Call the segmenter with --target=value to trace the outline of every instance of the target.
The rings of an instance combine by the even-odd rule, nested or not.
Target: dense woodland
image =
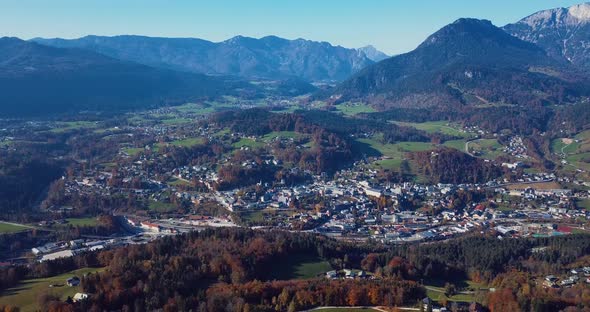
[[[539,281],[546,275],[564,272],[571,268],[590,264],[590,240],[587,234],[551,238],[498,240],[494,237],[471,236],[450,241],[419,245],[407,245],[390,248],[376,244],[354,245],[311,234],[272,231],[266,232],[241,229],[212,229],[158,240],[146,245],[136,245],[22,267],[0,269],[0,287],[4,289],[25,278],[49,276],[88,266],[107,266],[105,271],[82,278],[83,290],[93,295],[89,301],[71,304],[44,297],[46,311],[61,311],[144,310],[181,311],[191,307],[198,311],[292,311],[325,305],[357,305],[412,306],[426,295],[420,281],[445,280],[461,288],[465,279],[488,283],[498,290],[480,295],[479,299],[493,311],[506,311],[507,307],[524,311],[555,311],[571,306],[579,308],[590,307],[590,288],[577,286],[572,288],[544,289]],[[275,281],[267,274],[273,263],[294,254],[314,256],[328,260],[334,268],[358,268],[374,274],[375,280],[327,280],[322,277],[316,279]],[[546,247],[543,252],[533,252],[533,247]]]
[[[498,133],[502,130],[507,129],[515,134],[526,135],[532,135],[536,132],[548,132],[553,135],[563,135],[562,130],[568,133],[574,133],[584,130],[590,123],[590,103],[580,103],[573,105],[551,106],[536,105],[522,106],[509,105],[485,107],[454,105],[436,107],[429,109],[393,108],[379,113],[362,113],[363,117],[374,120],[386,121],[390,120],[412,122],[421,122],[445,120],[459,123],[466,126],[477,126],[486,131]]]
[[[20,153],[17,155],[6,153],[0,151],[0,208],[0,219],[5,220],[16,220],[20,221],[27,220],[30,216],[34,206],[41,200],[48,185],[53,181],[61,176],[63,171],[63,164],[48,159],[37,154]]]
[[[431,179],[433,183],[483,183],[494,179],[502,175],[502,169],[496,165],[484,161],[453,149],[447,148],[444,148],[432,151],[414,152],[410,154],[410,158],[418,164],[419,169],[423,174]]]

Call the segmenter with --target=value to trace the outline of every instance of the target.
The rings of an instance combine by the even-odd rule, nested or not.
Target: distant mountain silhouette
[[[374,47],[371,45],[370,45],[363,47],[358,49],[358,50],[363,52],[368,58],[375,62],[378,62],[390,57],[386,54],[378,50]]]
[[[330,81],[341,81],[374,62],[361,50],[349,49],[323,42],[318,42],[301,39],[289,40],[273,36],[269,36],[258,39],[240,36],[218,43],[192,38],[161,38],[125,35],[112,37],[90,36],[72,40],[35,38],[35,42],[56,47],[80,48],[97,52],[115,58],[139,63],[151,66],[191,72],[221,75],[234,75],[251,78],[282,79],[295,77],[309,82]],[[370,51],[376,55],[381,52]]]
[[[118,60],[94,52],[77,49],[65,49],[50,47],[14,38],[0,38],[0,116],[29,115],[85,110],[113,110],[152,107],[168,103],[175,103],[198,98],[209,98],[233,92],[237,88],[250,86],[245,83],[197,74],[176,72]]]

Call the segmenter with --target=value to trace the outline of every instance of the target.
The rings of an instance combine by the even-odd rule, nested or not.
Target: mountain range
[[[460,19],[444,27],[430,36],[413,51],[390,58],[366,68],[324,95],[335,101],[366,100],[379,107],[426,107],[456,104],[460,105],[469,104],[479,105],[488,104],[516,104],[520,105],[565,103],[574,102],[589,94],[590,81],[586,73],[578,70],[565,59],[552,57],[541,47],[513,36],[486,20],[470,19]]]
[[[545,49],[550,56],[559,59],[564,59],[576,66],[580,66],[586,69],[590,69],[590,3],[584,3],[567,8],[562,8],[540,11],[525,18],[516,23],[507,25],[503,28],[510,34],[521,39],[535,44]]]
[[[241,88],[249,87],[249,84],[226,78],[158,69],[135,63],[118,60],[94,52],[77,49],[54,48],[14,38],[5,37],[0,39],[0,104],[0,116],[16,116],[49,114],[63,112],[74,112],[82,110],[113,111],[124,109],[142,108],[175,103],[193,99],[217,97],[222,94],[234,93]]]
[[[38,114],[70,111],[127,109],[177,103],[193,99],[217,97],[224,94],[247,96],[266,94],[292,96],[316,92],[312,97],[337,103],[357,100],[367,102],[380,109],[395,107],[422,107],[468,105],[538,105],[572,103],[587,100],[590,95],[590,42],[590,3],[570,7],[541,11],[501,28],[494,26],[490,21],[464,18],[448,25],[431,35],[412,52],[390,57],[371,46],[353,49],[303,39],[289,40],[273,36],[258,39],[238,36],[219,43],[193,38],[159,38],[127,35],[111,37],[91,36],[71,40],[38,38],[28,41],[12,38],[0,38],[0,101],[7,104],[0,106],[0,115]],[[309,82],[340,82],[334,87],[317,91]],[[253,79],[263,83],[248,83]]]
[[[194,38],[161,38],[125,35],[112,37],[92,36],[69,40],[63,39],[33,39],[36,43],[62,48],[79,48],[89,50],[122,60],[135,62],[155,67],[213,75],[233,75],[247,78],[284,79],[296,77],[310,82],[327,81],[342,81],[354,73],[388,56],[371,46],[355,50],[332,45],[326,42],[317,42],[303,39],[289,40],[273,36],[269,36],[258,39],[240,36],[218,43]]]

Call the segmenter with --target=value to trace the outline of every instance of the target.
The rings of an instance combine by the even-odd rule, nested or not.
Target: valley
[[[253,3],[219,7],[219,3],[171,3],[157,9],[151,1],[108,7],[92,2],[104,16],[95,35],[84,35],[85,21],[68,10],[48,10],[41,19],[35,7],[25,9],[32,33],[0,38],[0,311],[198,311],[202,312],[339,311],[470,311],[587,311],[590,307],[590,89],[589,61],[590,3],[540,11],[501,27],[488,19],[460,18],[436,25],[432,9],[446,16],[456,4],[429,4],[416,18],[396,3],[381,3],[377,13],[371,3],[338,5],[302,12],[302,2],[279,8],[273,3]],[[59,37],[33,29],[60,14],[72,32]],[[132,25],[128,33],[150,20],[150,35],[115,35],[105,27],[114,16],[121,19],[110,26]],[[487,12],[502,21],[488,3],[464,3],[462,12]],[[331,33],[334,43],[299,38],[299,34],[319,38]],[[518,8],[539,10],[539,3],[521,3]],[[403,52],[390,48],[399,42],[412,47]],[[363,41],[378,40],[388,54]],[[406,39],[426,30],[421,43]],[[391,23],[404,26],[402,32],[388,27]],[[3,15],[8,26],[18,22]],[[291,25],[288,32],[280,31],[283,23]],[[266,35],[269,29],[285,36]]]

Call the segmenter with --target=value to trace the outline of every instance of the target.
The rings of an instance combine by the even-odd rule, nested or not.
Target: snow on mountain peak
[[[590,23],[590,3],[584,3],[576,5],[567,8],[559,8],[541,11],[527,17],[520,21],[524,23],[534,28],[545,25],[557,24],[560,25],[577,25]]]
[[[576,5],[575,5],[569,8],[568,7],[569,15],[572,17],[577,19],[581,22],[590,22],[590,3],[584,3]]]

